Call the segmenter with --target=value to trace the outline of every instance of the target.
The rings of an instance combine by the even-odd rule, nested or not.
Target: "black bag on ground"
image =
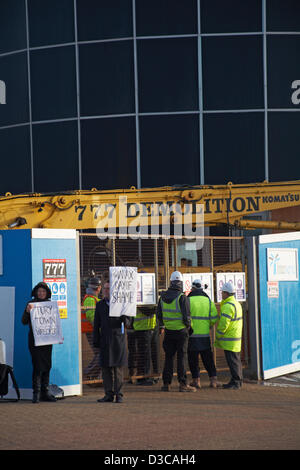
[[[54,384],[50,384],[48,388],[50,393],[57,399],[63,399],[64,397],[64,390],[56,385]]]
[[[16,401],[20,400],[20,394],[18,386],[13,372],[13,368],[11,366],[4,364],[0,364],[0,397],[1,397],[0,401]],[[8,391],[8,382],[9,376],[11,377],[13,384],[17,394],[17,399],[3,399],[3,396],[7,395]]]

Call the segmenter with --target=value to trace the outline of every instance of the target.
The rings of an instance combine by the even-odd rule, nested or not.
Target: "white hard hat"
[[[231,282],[227,282],[225,283],[224,283],[221,289],[224,293],[225,292],[232,294],[235,293],[235,288]]]
[[[197,288],[199,288],[197,289],[202,288],[202,283],[200,279],[196,279],[192,282],[192,286]]]
[[[182,272],[176,271],[174,271],[171,275],[170,279],[171,283],[173,281],[179,281],[183,282],[183,277],[181,273]]]

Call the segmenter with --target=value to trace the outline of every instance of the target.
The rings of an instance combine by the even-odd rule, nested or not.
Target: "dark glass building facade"
[[[0,81],[5,83],[5,104],[0,103],[0,152],[1,158],[0,193],[46,192],[92,188],[105,189],[186,184],[191,185],[204,184],[243,183],[300,179],[299,129],[300,125],[300,1],[294,0],[0,0]]]

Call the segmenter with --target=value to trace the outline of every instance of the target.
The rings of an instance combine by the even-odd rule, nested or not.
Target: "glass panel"
[[[138,0],[136,3],[136,27],[138,36],[162,35],[197,34],[197,0]]]
[[[198,115],[175,115],[171,116],[144,116],[140,118],[140,136],[141,158],[141,178],[143,187],[186,184],[191,185],[199,184],[200,180],[199,133],[199,120]]]
[[[128,37],[132,37],[133,33],[132,20],[132,0],[77,0],[78,41],[87,41],[91,40],[115,38]]]
[[[81,116],[113,114],[133,113],[135,109],[134,100],[134,78],[133,55],[133,41],[123,41],[117,42],[90,44],[81,45],[79,50],[81,103]]]
[[[98,189],[111,189],[126,188],[137,185],[136,164],[135,119],[130,117],[122,118],[98,119],[81,120],[82,167],[82,171],[83,189],[90,189],[95,186]]]
[[[300,36],[279,35],[267,37],[267,53],[268,91],[268,108],[300,108],[300,72],[299,68],[300,48]]]
[[[204,164],[205,178],[205,184],[226,184],[230,181],[235,184],[240,183],[251,183],[265,180],[264,167],[264,112],[260,113],[209,114],[204,116],[204,148],[205,160]]]
[[[264,104],[263,91],[263,58],[262,36],[241,36],[239,37],[203,37],[202,42],[203,72],[203,93],[204,109],[209,110],[246,109],[263,108]]]
[[[30,47],[65,43],[74,41],[74,0],[28,0],[29,30]]]
[[[1,0],[0,11],[0,53],[3,53],[25,48],[27,47],[26,34],[26,13],[24,0]]]
[[[61,122],[57,123],[33,125],[33,145],[34,167],[34,190],[38,192],[49,192],[79,189],[78,141],[77,136],[77,121]]]
[[[300,4],[299,0],[266,0],[266,11],[267,27],[267,31],[289,31],[300,32]]]
[[[182,38],[180,39],[164,39],[142,40],[138,40],[139,104],[139,108],[140,112],[156,112],[198,110],[198,74],[197,39],[191,38]]]
[[[31,51],[30,57],[31,73],[32,118],[34,121],[41,120],[55,119],[73,117],[77,116],[76,85],[75,46],[69,46],[67,47],[61,47]]]
[[[2,170],[0,173],[0,194],[3,195],[7,192],[14,194],[24,193],[32,191],[31,182],[30,139],[29,126],[22,126],[18,127],[5,129],[0,129],[0,138],[1,158]]]
[[[243,32],[254,32],[262,30],[262,24],[261,20],[262,16],[262,11],[261,0],[201,0],[201,33],[220,33]]]
[[[270,181],[283,181],[300,179],[299,139],[300,117],[300,112],[275,112],[269,112],[268,115],[269,167],[269,171]]]
[[[26,52],[0,57],[0,65],[1,95],[1,102],[5,101],[6,104],[0,104],[0,126],[27,122],[29,119],[28,105],[29,107],[28,92],[28,85],[27,56]]]

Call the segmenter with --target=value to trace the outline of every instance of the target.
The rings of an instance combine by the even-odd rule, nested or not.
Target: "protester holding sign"
[[[101,403],[106,402],[113,402],[115,395],[117,403],[121,403],[123,399],[122,387],[123,383],[123,368],[127,363],[125,332],[128,320],[126,316],[110,317],[110,283],[106,282],[103,287],[103,300],[98,302],[96,306],[94,321],[93,339],[94,347],[100,347],[100,366],[102,370],[103,381],[105,393],[104,397],[97,401]]]
[[[32,303],[49,301],[51,298],[51,292],[47,284],[43,282],[39,282],[33,289],[32,294],[33,299],[27,303],[25,310],[22,317],[22,322],[24,325],[29,324],[29,329],[28,342],[30,354],[31,354],[33,367],[32,381],[33,393],[33,403],[38,403],[40,400],[53,402],[57,400],[49,393],[49,376],[52,365],[52,344],[50,344],[39,346],[35,346],[34,338],[30,314],[33,307]]]

